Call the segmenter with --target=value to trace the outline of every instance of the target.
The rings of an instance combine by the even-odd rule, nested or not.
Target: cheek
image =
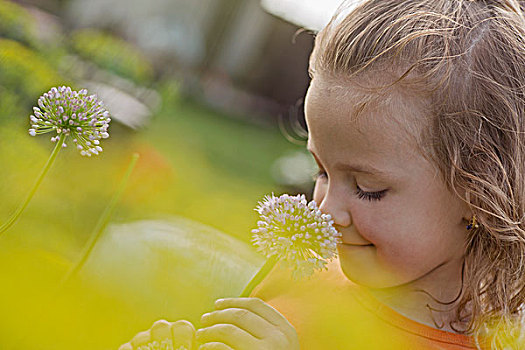
[[[358,233],[365,239],[369,241],[376,246],[377,257],[381,261],[387,262],[394,265],[401,264],[408,258],[416,256],[418,252],[419,246],[424,243],[417,239],[417,233],[423,231],[418,222],[410,222],[405,219],[410,215],[403,216],[400,212],[394,213],[384,210],[371,211],[355,209],[352,216],[353,220],[353,225]]]
[[[382,246],[388,244],[393,237],[396,230],[397,223],[392,221],[389,214],[383,210],[378,209],[372,210],[367,209],[361,206],[356,206],[352,211],[352,224],[358,233],[364,238],[377,246]]]

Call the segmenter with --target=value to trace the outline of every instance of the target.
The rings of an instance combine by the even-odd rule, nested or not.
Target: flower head
[[[291,266],[295,277],[312,274],[315,269],[325,269],[328,261],[336,256],[336,246],[340,239],[341,235],[333,226],[333,222],[330,215],[321,213],[314,201],[308,203],[304,195],[291,196],[286,194],[276,198],[273,194],[264,198],[255,209],[259,214],[261,219],[257,224],[259,228],[252,230],[253,236],[252,242],[267,258],[276,255]]]
[[[30,136],[56,131],[57,135],[50,138],[55,143],[61,135],[72,138],[81,154],[85,156],[98,155],[102,150],[100,144],[100,140],[109,137],[108,130],[110,119],[108,111],[103,107],[103,103],[97,99],[96,95],[88,95],[87,90],[73,91],[70,87],[62,86],[58,88],[54,87],[48,92],[43,94],[38,100],[38,107],[33,107],[34,115],[30,116],[31,127],[29,131]]]

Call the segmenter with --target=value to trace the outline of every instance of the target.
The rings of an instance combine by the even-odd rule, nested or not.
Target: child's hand
[[[134,336],[131,341],[120,346],[119,350],[135,350],[142,346],[150,345],[155,341],[162,345],[162,342],[171,340],[173,344],[173,349],[185,349],[190,350],[194,341],[195,329],[191,323],[185,320],[181,320],[174,322],[169,322],[164,320],[160,320],[155,322],[149,330],[141,332]]]
[[[202,315],[201,320],[202,328],[196,332],[196,339],[200,345],[199,350],[211,349],[226,350],[277,350],[281,349],[290,350],[299,350],[299,345],[297,333],[291,324],[275,309],[258,298],[231,298],[227,299],[220,299],[215,302],[216,311]]]

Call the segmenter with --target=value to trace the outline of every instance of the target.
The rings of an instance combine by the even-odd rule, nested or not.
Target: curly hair
[[[504,348],[523,335],[523,313],[525,298],[525,20],[522,4],[515,0],[367,0],[341,9],[316,37],[310,61],[310,73],[314,78],[319,75],[345,79],[382,71],[389,67],[400,71],[392,85],[402,82],[415,87],[430,100],[430,110],[419,138],[423,154],[436,165],[447,187],[467,203],[478,219],[479,227],[468,232],[464,262],[462,292],[457,301],[456,322],[450,326],[458,332],[473,335],[477,341],[481,336],[493,348]]]

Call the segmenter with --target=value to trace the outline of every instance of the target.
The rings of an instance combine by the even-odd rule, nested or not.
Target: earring
[[[467,230],[471,230],[473,228],[478,228],[479,226],[476,219],[476,215],[474,213],[472,217],[470,220],[468,225],[466,226]]]

